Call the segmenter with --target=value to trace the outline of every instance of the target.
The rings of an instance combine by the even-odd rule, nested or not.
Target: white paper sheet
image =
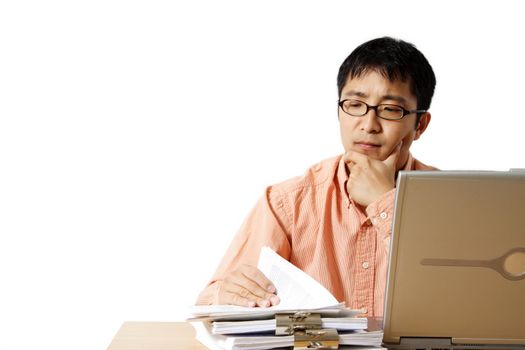
[[[254,307],[246,307],[231,305],[218,305],[192,306],[189,311],[192,316],[187,319],[195,319],[201,317],[210,317],[214,319],[241,319],[246,318],[253,319],[257,317],[261,318],[270,316],[278,312],[300,310],[309,310],[324,311],[325,315],[332,314],[336,314],[344,307],[344,303],[339,303],[331,293],[318,282],[314,279],[267,247],[263,247],[260,253],[258,267],[272,282],[275,286],[277,290],[277,294],[281,300],[279,304],[268,308]]]

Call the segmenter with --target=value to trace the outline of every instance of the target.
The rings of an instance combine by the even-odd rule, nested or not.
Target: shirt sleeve
[[[288,260],[290,255],[290,250],[289,233],[291,222],[289,215],[289,211],[286,210],[284,197],[273,191],[271,187],[267,189],[266,193],[256,204],[241,226],[230,245],[207,287],[199,295],[196,302],[197,305],[205,305],[216,304],[217,296],[222,281],[226,275],[245,263],[256,267],[261,247],[268,246],[284,258]]]
[[[379,199],[367,206],[366,212],[371,221],[373,226],[381,233],[385,235],[389,235],[391,233],[393,217],[394,198],[396,189],[395,188],[383,194]]]

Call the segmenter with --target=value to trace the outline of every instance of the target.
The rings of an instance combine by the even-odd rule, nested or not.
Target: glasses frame
[[[371,109],[375,111],[377,117],[386,120],[400,120],[409,114],[416,113],[424,113],[428,110],[408,110],[401,106],[393,104],[381,104],[374,106],[369,105],[365,102],[355,99],[346,99],[344,100],[338,100],[338,104],[342,111],[348,115],[356,117],[362,117],[366,115]],[[355,101],[364,104],[367,108],[364,114],[358,115],[350,114],[343,108],[343,104],[347,101]],[[399,118],[389,118],[381,117],[378,113],[378,108],[381,106],[393,106],[401,109],[403,113]]]

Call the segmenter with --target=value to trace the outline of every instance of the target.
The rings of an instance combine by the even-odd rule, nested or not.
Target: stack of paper
[[[283,347],[292,347],[294,344],[294,336],[277,336],[269,334],[238,334],[230,335],[212,334],[211,327],[209,322],[191,322],[196,331],[196,339],[211,350],[256,350],[269,349]],[[382,349],[381,346],[383,335],[383,331],[372,331],[356,330],[358,331],[342,332],[339,333],[339,349],[343,349],[368,350]]]
[[[347,345],[352,345],[352,349],[356,349],[356,345],[367,349],[380,348],[383,335],[382,331],[378,330],[370,331],[367,318],[357,317],[363,310],[349,310],[344,308],[344,303],[340,303],[318,282],[265,246],[261,250],[258,267],[273,283],[281,301],[278,305],[266,308],[255,307],[253,308],[229,305],[193,306],[190,311],[191,316],[189,319],[196,330],[196,338],[210,349],[239,349],[250,350],[267,349],[281,347],[289,347],[294,345],[294,335],[275,335],[277,323],[275,318],[276,314],[299,312],[307,312],[320,314],[323,329],[338,329],[340,349]]]
[[[270,319],[255,320],[243,321],[213,321],[212,324],[211,333],[216,334],[236,334],[253,333],[270,332],[275,333],[276,327],[276,318]],[[363,330],[367,329],[368,323],[366,318],[352,317],[332,317],[328,318],[322,317],[322,328],[334,328],[338,330]]]

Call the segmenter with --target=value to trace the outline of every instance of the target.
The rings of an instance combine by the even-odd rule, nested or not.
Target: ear
[[[431,114],[428,112],[424,112],[426,113],[423,113],[416,127],[416,131],[414,136],[414,140],[418,140],[421,135],[423,134],[431,120]]]

